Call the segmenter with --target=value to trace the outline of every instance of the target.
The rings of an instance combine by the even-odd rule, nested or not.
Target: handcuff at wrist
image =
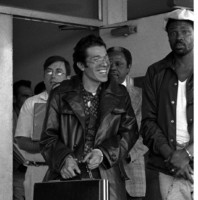
[[[103,154],[101,150],[99,149],[93,149],[93,151],[98,152],[100,155],[99,154],[100,158],[100,163],[102,163],[103,159]]]
[[[185,149],[184,147],[184,149],[188,156],[191,162],[192,160],[193,162],[193,156],[186,147]]]

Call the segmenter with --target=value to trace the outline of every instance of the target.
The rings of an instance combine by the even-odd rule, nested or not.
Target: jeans
[[[161,191],[162,199],[165,200],[193,200],[193,186],[189,181],[182,178],[179,178],[171,176],[161,173],[159,173],[160,191]]]

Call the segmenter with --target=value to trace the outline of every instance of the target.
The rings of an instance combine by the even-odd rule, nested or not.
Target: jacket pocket
[[[112,113],[116,115],[117,114],[122,114],[126,113],[126,110],[121,108],[114,108],[114,110],[112,110]]]
[[[63,108],[61,110],[61,114],[66,115],[74,115],[74,113],[71,109]]]

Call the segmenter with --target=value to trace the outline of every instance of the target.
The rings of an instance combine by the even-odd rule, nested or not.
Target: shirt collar
[[[39,96],[41,97],[39,98],[43,100],[46,101],[48,100],[48,95],[47,91],[45,91],[41,93],[40,94]]]
[[[126,87],[127,85],[126,80],[126,78],[122,84],[123,85]]]

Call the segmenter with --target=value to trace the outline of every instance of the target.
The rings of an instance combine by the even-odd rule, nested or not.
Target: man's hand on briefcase
[[[81,172],[79,168],[76,160],[70,155],[68,155],[65,160],[65,164],[63,166],[61,170],[61,175],[63,179],[67,179],[72,178],[76,176],[81,173]]]
[[[100,164],[103,160],[103,154],[101,150],[98,149],[94,149],[86,155],[82,162],[87,162],[88,167],[91,171],[92,170],[96,168],[99,167]]]

